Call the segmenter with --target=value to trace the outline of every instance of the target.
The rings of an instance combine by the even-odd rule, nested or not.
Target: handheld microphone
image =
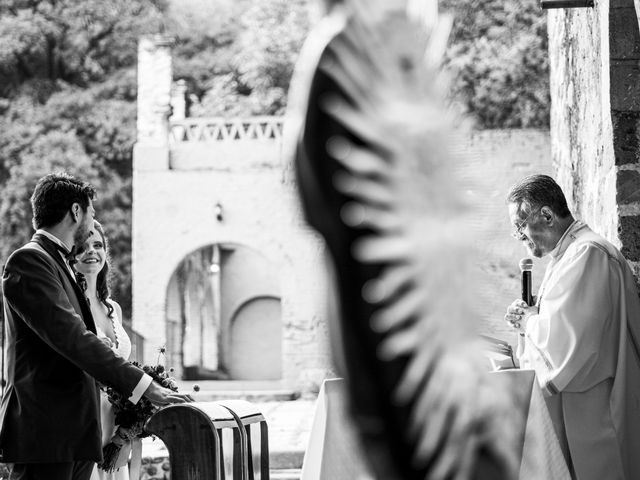
[[[531,258],[524,258],[520,260],[519,264],[521,272],[521,290],[522,300],[526,302],[528,306],[533,306],[532,287],[532,274],[533,262]]]

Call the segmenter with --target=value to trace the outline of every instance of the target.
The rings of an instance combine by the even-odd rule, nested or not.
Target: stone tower
[[[133,192],[133,328],[144,337],[144,362],[156,362],[158,347],[167,348],[167,365],[175,368],[177,375],[187,379],[261,381],[302,391],[315,388],[330,367],[323,312],[324,286],[320,276],[321,246],[301,220],[293,186],[283,181],[282,152],[282,121],[281,117],[221,118],[189,118],[184,106],[185,83],[172,82],[170,39],[156,37],[142,39],[139,44],[138,87],[138,135],[134,153]]]

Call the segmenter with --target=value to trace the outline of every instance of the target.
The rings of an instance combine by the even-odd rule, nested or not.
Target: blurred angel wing
[[[443,105],[443,81],[437,69],[451,24],[444,18],[428,30],[398,12],[379,16],[384,2],[353,0],[334,23],[333,33],[316,56],[317,69],[311,81],[305,117],[296,154],[298,184],[307,219],[325,237],[337,274],[346,375],[353,402],[353,409],[378,478],[495,479],[515,477],[518,447],[510,420],[515,411],[508,391],[486,372],[474,334],[467,268],[472,258],[466,227],[470,210],[461,202],[462,190],[453,173],[455,159],[446,152],[451,116]]]

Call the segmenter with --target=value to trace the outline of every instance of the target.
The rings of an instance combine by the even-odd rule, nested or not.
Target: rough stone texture
[[[640,238],[637,233],[640,232],[640,216],[625,216],[620,218],[620,230],[619,232],[622,243],[622,253],[629,261],[640,261]]]
[[[615,110],[640,111],[640,67],[637,60],[616,60],[611,59],[611,108]]]
[[[637,22],[633,21],[636,15],[635,9],[632,1],[620,2],[626,4],[617,8],[611,8],[610,13],[609,26],[610,32],[615,32],[615,34],[610,36],[610,57],[617,60],[626,59],[640,59],[640,31]]]
[[[558,180],[566,194],[570,206],[574,212],[607,238],[618,244],[616,207],[616,173],[613,151],[613,135],[610,112],[609,93],[609,63],[608,20],[609,10],[606,2],[597,2],[594,9],[562,9],[549,11],[548,18],[550,67],[551,71],[550,84],[552,101],[551,118],[551,140],[554,166]]]
[[[640,201],[640,173],[634,170],[623,170],[618,173],[617,184],[617,200],[618,204],[630,204]]]
[[[613,130],[614,140],[614,152],[616,165],[635,164],[640,160],[640,112],[624,112],[612,111]]]
[[[635,217],[640,206],[640,174],[636,171],[640,152],[640,66],[640,32],[633,0],[616,0],[611,2],[596,2],[595,8],[580,11],[560,10],[549,13],[549,53],[551,61],[551,85],[552,107],[551,127],[554,162],[560,181],[576,211],[596,230],[620,247],[629,259],[636,260],[638,231]]]

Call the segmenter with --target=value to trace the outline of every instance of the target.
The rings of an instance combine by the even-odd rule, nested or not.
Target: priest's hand
[[[531,315],[538,314],[539,311],[537,306],[528,306],[522,299],[517,299],[507,308],[507,312],[504,318],[508,325],[516,330],[520,333],[524,333],[526,327],[526,323]]]
[[[155,381],[152,381],[147,389],[144,393],[144,396],[154,404],[160,406],[175,403],[183,403],[190,402],[194,400],[191,396],[192,395],[175,392],[167,388],[163,387]]]

